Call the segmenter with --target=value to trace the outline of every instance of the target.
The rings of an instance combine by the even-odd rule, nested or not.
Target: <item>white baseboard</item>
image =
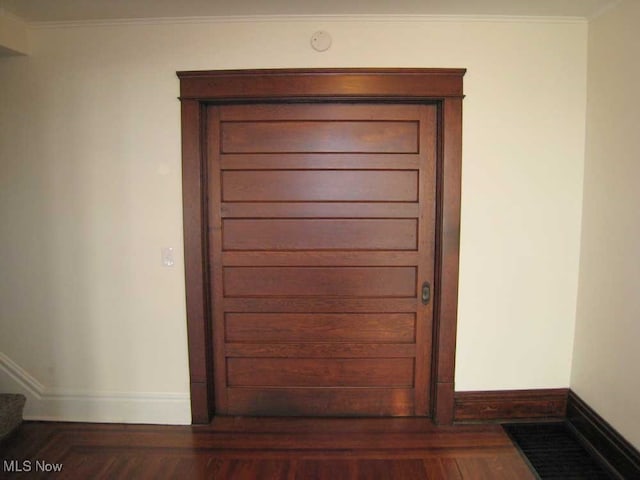
[[[11,393],[21,393],[27,397],[24,413],[24,419],[32,420],[114,423],[187,425],[191,423],[190,404],[189,395],[184,393],[128,392],[91,392],[59,389],[45,386],[6,355],[0,351],[0,392]]]

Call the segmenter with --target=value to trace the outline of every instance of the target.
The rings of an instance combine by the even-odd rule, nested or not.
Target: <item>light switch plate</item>
[[[162,247],[161,251],[162,261],[163,266],[168,267],[172,267],[175,265],[174,248],[172,247]]]

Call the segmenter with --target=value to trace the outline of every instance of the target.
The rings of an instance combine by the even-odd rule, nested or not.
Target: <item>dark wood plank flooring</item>
[[[208,426],[168,426],[27,422],[0,446],[0,477],[5,478],[142,479],[181,478],[245,479],[328,479],[333,480],[350,479],[430,479],[531,479],[535,478],[501,427],[497,425],[466,425],[436,427],[427,419],[406,418],[368,419],[319,419],[218,417]],[[61,473],[38,472],[36,461],[62,465]],[[12,460],[31,467],[29,472],[9,472]]]

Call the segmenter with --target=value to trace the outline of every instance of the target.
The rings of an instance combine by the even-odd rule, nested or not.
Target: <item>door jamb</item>
[[[432,405],[431,417],[436,424],[451,424],[453,420],[458,283],[461,182],[463,77],[465,69],[296,69],[292,70],[232,70],[179,72],[182,128],[182,184],[186,304],[192,420],[193,424],[207,424],[215,413],[213,389],[211,303],[209,275],[206,150],[206,105],[214,103],[253,102],[339,101],[408,102],[436,104],[438,108],[438,137],[436,243],[431,391]]]

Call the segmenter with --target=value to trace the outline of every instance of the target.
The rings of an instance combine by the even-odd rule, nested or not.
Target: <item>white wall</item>
[[[188,423],[188,374],[182,261],[172,270],[160,266],[160,247],[175,246],[181,255],[180,121],[176,70],[233,68],[324,67],[467,67],[465,80],[462,239],[456,389],[465,390],[567,387],[569,382],[577,286],[586,91],[586,22],[454,21],[299,18],[290,20],[66,26],[34,29],[32,56],[0,59],[0,210],[1,214],[0,345],[1,388],[15,386],[8,374],[20,367],[32,377],[32,389],[42,397],[31,402],[32,415],[67,418],[77,410],[76,419]],[[310,34],[321,27],[331,32],[334,42],[330,51],[320,54],[309,48]],[[83,411],[58,402],[61,394],[86,405]]]
[[[576,332],[571,388],[636,447],[640,448],[640,336],[640,197],[638,186],[640,175],[640,103],[637,98],[637,89],[640,84],[640,38],[637,27],[640,22],[640,2],[626,1],[614,9],[589,24],[587,139],[585,169],[583,222]]]

